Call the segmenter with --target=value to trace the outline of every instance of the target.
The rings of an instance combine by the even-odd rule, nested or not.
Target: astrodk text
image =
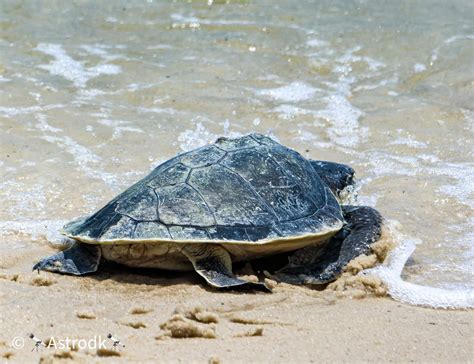
[[[90,339],[79,339],[75,338],[73,339],[68,337],[60,339],[53,336],[49,340],[46,344],[46,347],[53,349],[94,349],[92,350],[101,349],[106,349],[106,339],[105,339],[97,335]]]

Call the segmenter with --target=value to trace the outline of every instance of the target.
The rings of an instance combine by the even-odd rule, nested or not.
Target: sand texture
[[[66,276],[43,272],[39,274],[30,271],[33,260],[54,251],[44,243],[28,252],[12,251],[1,260],[2,274],[0,278],[1,312],[0,355],[5,362],[80,363],[150,363],[155,362],[164,363],[317,362],[468,362],[474,357],[473,310],[451,311],[414,307],[396,302],[382,294],[381,286],[364,276],[365,284],[358,278],[345,276],[322,291],[285,284],[277,284],[272,293],[250,292],[220,292],[206,286],[196,274],[130,269],[118,266],[104,266],[98,274],[81,277]],[[112,350],[112,341],[106,341],[107,349],[85,349],[61,350],[47,347],[33,352],[34,342],[28,336],[30,332],[45,342],[66,338],[89,339],[99,334],[104,338],[110,333],[121,341],[118,350]],[[25,338],[25,347],[19,351],[11,347],[11,339],[18,336]],[[372,291],[366,287],[379,287]]]

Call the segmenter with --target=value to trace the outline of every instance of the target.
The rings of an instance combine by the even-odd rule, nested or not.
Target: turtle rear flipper
[[[218,288],[229,288],[238,287],[255,289],[260,290],[270,291],[272,290],[263,283],[256,283],[250,282],[234,277],[232,270],[231,258],[228,252],[222,247],[218,245],[204,244],[189,244],[184,246],[182,252],[192,263],[196,272],[200,275],[212,286]]]
[[[284,267],[275,273],[275,277],[280,280],[288,283],[299,284],[324,284],[332,281],[338,278],[345,266],[353,259],[362,254],[370,252],[370,246],[380,238],[382,229],[383,219],[379,212],[370,207],[364,206],[343,206],[344,217],[347,223],[341,231],[333,237],[325,247],[310,246],[297,251],[290,256],[288,265]]]
[[[76,243],[68,249],[41,260],[41,261],[34,265],[33,270],[42,270],[59,273],[75,275],[81,275],[97,271],[101,257],[101,250],[99,246],[87,244]]]

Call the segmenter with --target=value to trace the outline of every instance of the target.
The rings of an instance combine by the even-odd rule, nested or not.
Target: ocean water
[[[387,219],[399,221],[403,239],[417,245],[401,274],[404,281],[417,286],[428,286],[451,292],[472,292],[474,288],[474,91],[474,4],[470,1],[250,1],[115,1],[111,2],[15,1],[0,1],[0,252],[4,249],[25,249],[45,238],[54,243],[60,242],[56,231],[66,220],[92,212],[159,164],[178,153],[209,143],[221,135],[238,136],[252,132],[264,133],[295,149],[308,158],[338,161],[355,167],[360,186],[359,203],[376,207]]]

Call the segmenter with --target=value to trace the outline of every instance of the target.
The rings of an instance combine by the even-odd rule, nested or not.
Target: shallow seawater
[[[405,234],[421,241],[403,273],[407,281],[451,289],[474,288],[473,270],[474,182],[474,30],[472,1],[449,2],[437,1],[365,2],[328,1],[268,2],[245,1],[173,2],[123,2],[2,1],[0,5],[0,201],[0,249],[26,249],[44,236],[54,241],[54,231],[69,219],[94,211],[161,162],[180,152],[211,142],[221,135],[237,136],[252,132],[264,133],[293,148],[308,158],[338,161],[355,167],[361,186],[359,202],[378,208],[386,218],[399,221]]]

